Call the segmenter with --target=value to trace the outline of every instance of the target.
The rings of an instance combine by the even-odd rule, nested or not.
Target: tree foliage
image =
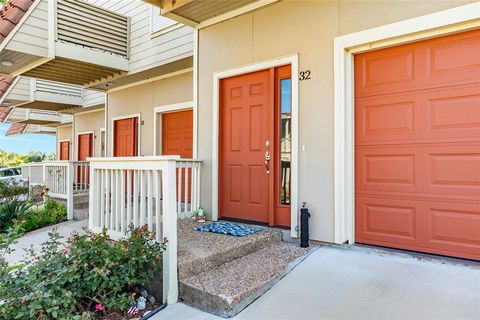
[[[39,151],[32,151],[24,155],[14,152],[8,152],[0,149],[0,167],[18,166],[23,163],[34,162],[40,162],[46,160],[55,160],[55,152],[48,155]]]

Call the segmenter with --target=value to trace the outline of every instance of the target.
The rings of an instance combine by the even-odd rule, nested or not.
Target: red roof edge
[[[34,2],[34,0],[10,0],[0,11],[0,43],[4,40],[20,21],[30,7]]]
[[[12,108],[6,107],[0,107],[0,123],[3,123],[8,116],[12,110]]]
[[[21,123],[12,123],[6,134],[6,136],[11,136],[23,134],[27,126],[27,124]]]

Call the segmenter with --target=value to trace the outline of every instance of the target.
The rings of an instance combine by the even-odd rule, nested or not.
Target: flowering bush
[[[49,234],[50,238],[42,247],[40,253],[30,252],[25,262],[26,268],[9,272],[0,272],[0,314],[8,319],[84,319],[99,318],[113,312],[125,314],[129,306],[134,302],[135,296],[153,277],[154,273],[161,270],[162,253],[165,249],[165,243],[154,242],[152,234],[145,228],[130,228],[127,237],[117,242],[111,241],[105,233],[97,234],[90,232],[84,235],[73,234],[67,241],[66,245],[62,244],[60,235],[54,232]]]

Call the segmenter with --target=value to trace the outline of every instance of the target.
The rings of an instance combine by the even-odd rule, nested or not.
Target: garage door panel
[[[356,99],[356,141],[358,145],[369,145],[383,143],[438,143],[464,141],[466,137],[471,141],[480,141],[479,135],[480,131],[480,83],[474,84],[444,88],[439,88],[420,91],[414,94],[410,92]]]
[[[479,138],[480,126],[480,84],[477,84],[435,89],[428,93],[425,93],[426,115],[427,128],[426,136],[432,138],[469,138],[467,137]]]
[[[364,240],[370,240],[394,242],[413,245],[418,241],[418,235],[417,226],[420,222],[421,217],[419,214],[419,209],[409,201],[405,201],[385,198],[369,198],[357,197],[356,205],[357,219],[355,234],[357,242]]]
[[[480,78],[480,32],[477,30],[448,37],[444,37],[430,40],[425,42],[427,66],[426,71],[426,84],[439,86],[444,85],[449,85],[474,81],[478,82]]]
[[[457,85],[461,85],[480,82],[480,34],[480,30],[472,31],[417,43],[411,43],[387,49],[374,51],[355,56],[355,74],[360,76],[355,76],[355,97],[361,97],[402,92]]]
[[[480,196],[480,147],[476,145],[459,146],[453,145],[434,146],[430,145],[391,145],[393,146],[370,147],[356,147],[356,192],[370,191],[385,192],[410,192],[422,197],[435,198],[448,196],[463,197],[470,200],[472,196]]]
[[[442,202],[429,202],[421,201],[401,200],[385,197],[367,197],[359,196],[356,202],[357,221],[355,232],[356,241],[361,242],[413,250],[424,251],[447,255],[454,255],[467,258],[478,259],[480,255],[480,216],[479,205]]]
[[[427,233],[427,242],[424,246],[439,250],[443,250],[453,252],[460,252],[466,254],[472,254],[480,256],[480,205],[441,203],[429,203],[425,213],[427,217],[428,228]]]
[[[415,71],[415,61],[422,58],[414,56],[421,54],[414,47],[406,45],[381,53],[376,52],[374,53],[355,56],[355,74],[362,75],[355,78],[355,96],[360,97],[376,94],[379,94],[384,91],[402,91],[406,88],[414,86],[417,81],[418,71]]]

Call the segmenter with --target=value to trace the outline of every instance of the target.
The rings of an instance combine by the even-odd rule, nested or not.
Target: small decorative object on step
[[[133,316],[139,312],[139,307],[138,309],[137,305],[133,305],[128,309],[127,314],[129,316]]]
[[[146,299],[142,296],[138,298],[137,302],[137,306],[139,310],[144,310],[146,307]]]
[[[201,226],[195,228],[196,231],[209,232],[228,235],[238,237],[246,236],[252,234],[259,232],[263,230],[263,228],[255,226],[250,226],[242,225],[234,223],[227,223],[223,222],[221,223],[212,223],[207,225]]]
[[[207,213],[201,206],[195,213],[194,220],[196,220],[198,222],[206,222],[206,219]]]

